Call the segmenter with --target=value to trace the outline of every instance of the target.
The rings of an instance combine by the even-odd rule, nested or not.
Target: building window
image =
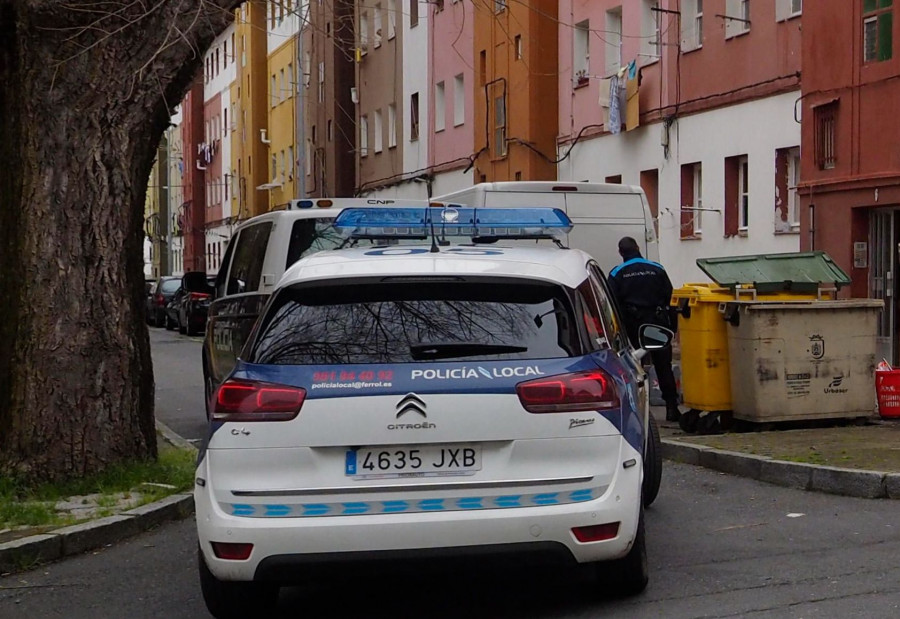
[[[892,9],[892,0],[863,0],[863,34],[864,62],[877,62],[892,59],[892,32],[893,28]]]
[[[326,138],[328,142],[333,142],[334,138],[333,122],[332,119],[328,119],[326,127]]]
[[[361,12],[359,27],[360,45],[361,54],[366,54],[368,51],[369,38],[368,33],[368,11]]]
[[[746,234],[749,226],[749,175],[748,156],[739,157],[738,164],[738,232]]]
[[[800,147],[791,149],[788,153],[787,191],[788,199],[788,210],[789,220],[792,230],[798,230],[800,226],[800,200],[798,188],[801,179],[800,175],[801,169]]]
[[[724,169],[724,237],[731,237],[739,235],[746,236],[749,222],[748,159],[746,155],[726,157]]]
[[[302,78],[304,86],[308,88],[310,84],[311,74],[311,52],[307,51],[304,54],[304,61],[303,74]]]
[[[659,4],[657,0],[643,0],[642,9],[642,26],[641,49],[644,59],[644,64],[655,61],[661,56],[660,13],[658,10]]]
[[[507,154],[507,143],[506,106],[506,94],[498,96],[494,100],[494,153],[496,157],[505,157]]]
[[[278,174],[278,170],[277,153],[273,153],[271,159],[272,167],[271,174],[272,174],[271,178],[273,183],[277,180]]]
[[[433,3],[435,7],[435,12],[438,12],[443,11],[444,7],[444,0],[432,0]]]
[[[703,31],[703,0],[684,0],[681,5],[681,51],[686,52],[702,47]]]
[[[278,101],[281,102],[285,99],[286,95],[285,93],[287,89],[286,88],[285,72],[283,68],[280,71],[280,85]]]
[[[284,150],[281,150],[279,156],[280,154],[280,174],[279,179],[283,184],[287,179],[286,158]]]
[[[368,154],[368,120],[366,115],[362,115],[360,118],[360,156],[365,158]]]
[[[836,117],[838,101],[814,107],[814,139],[816,162],[818,168],[822,170],[835,168],[836,163],[836,150],[835,146],[836,136]]]
[[[395,38],[396,32],[396,15],[397,11],[396,4],[396,0],[388,0],[388,11],[387,15],[388,25],[388,40]]]
[[[465,120],[465,99],[464,74],[457,74],[454,79],[454,126],[459,126],[464,124]]]
[[[445,91],[444,82],[442,81],[435,84],[435,91],[434,95],[435,99],[435,132],[443,131],[445,128],[445,108],[446,104],[445,99]]]
[[[800,147],[776,149],[775,208],[776,215],[775,222],[775,233],[795,232],[799,230],[799,197],[797,187],[800,180]]]
[[[590,25],[589,20],[586,20],[575,24],[573,36],[573,52],[574,86],[586,85],[589,81],[590,61],[589,47],[590,39]]]
[[[726,9],[725,24],[726,38],[730,38],[750,31],[750,7],[749,0],[726,0]]]
[[[776,21],[783,21],[792,17],[799,16],[802,12],[802,0],[776,0]]]
[[[380,48],[382,41],[382,6],[379,2],[374,5],[374,14],[373,43],[375,48]]]
[[[397,146],[396,108],[396,105],[392,102],[388,107],[388,147],[393,148]]]
[[[697,209],[703,208],[702,195],[702,164],[698,163],[681,165],[681,201],[680,238],[684,239],[699,238],[702,234],[702,211]]]
[[[508,0],[494,0],[494,12],[499,13],[507,9]]]
[[[288,163],[287,161],[289,167],[287,180],[293,180],[294,173],[295,167],[294,154],[293,145],[289,145],[288,148]],[[226,192],[226,200],[227,198],[227,191]],[[227,189],[227,184],[225,188]]]
[[[514,40],[514,51],[516,60],[520,60],[523,58],[523,54],[522,39],[521,35],[515,35]]]
[[[419,137],[419,93],[412,93],[410,101],[410,141],[417,141]]]
[[[290,98],[292,95],[295,82],[295,77],[293,73],[293,66],[291,62],[287,66],[285,90],[286,94],[285,95],[286,98]]]
[[[374,119],[374,151],[376,154],[382,152],[383,148],[383,130],[382,113],[380,109],[375,111],[373,115]]]
[[[606,32],[604,33],[606,56],[606,75],[611,75],[617,72],[622,66],[622,9],[621,6],[606,12]]]
[[[325,63],[320,61],[319,65],[318,76],[318,101],[322,104],[325,100]]]
[[[418,22],[419,13],[418,12],[418,0],[409,0],[409,22],[411,28],[417,26]]]
[[[271,78],[271,107],[275,107],[278,101],[277,96],[277,86],[276,75],[272,73]]]

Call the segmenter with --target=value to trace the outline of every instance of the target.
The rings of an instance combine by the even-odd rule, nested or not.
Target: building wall
[[[558,117],[558,4],[556,0],[534,0],[528,3],[510,2],[498,13],[488,10],[479,10],[474,13],[475,90],[474,137],[477,156],[475,181],[534,180],[548,180],[557,178],[553,160],[557,130],[555,123],[546,121]],[[502,149],[503,138],[496,128],[503,125],[502,116],[498,124],[496,100],[504,95],[506,103],[506,155]],[[522,55],[518,58],[516,36],[522,41]]]
[[[398,142],[402,142],[403,160],[401,172],[408,176],[412,176],[429,165],[430,145],[433,133],[432,101],[433,93],[431,78],[434,72],[435,60],[432,54],[431,39],[439,34],[432,27],[436,19],[449,12],[453,7],[448,0],[443,11],[437,12],[432,4],[418,3],[418,21],[413,25],[409,8],[411,0],[397,0],[396,6],[400,12],[396,20],[398,34],[402,41],[402,63],[401,96],[398,102]],[[419,128],[418,137],[413,139],[411,133],[412,96],[418,92],[418,110]],[[405,188],[398,197],[409,197],[410,192],[416,194],[419,188]],[[427,197],[422,193],[421,198]]]
[[[273,187],[268,190],[269,202],[269,209],[284,207],[294,196],[295,176],[296,109],[294,102],[296,79],[295,75],[297,51],[296,44],[296,33],[289,35],[270,34],[270,39],[276,37],[286,41],[269,54],[268,107],[269,112],[267,137],[269,178]]]
[[[444,10],[433,13],[433,28],[430,28],[428,56],[433,69],[430,81],[429,98],[430,153],[428,163],[435,178],[435,185],[440,185],[441,191],[434,187],[435,195],[446,193],[471,185],[471,170],[465,174],[461,173],[470,165],[469,157],[474,153],[474,85],[475,73],[473,60],[474,52],[474,5],[469,2],[452,2],[445,4]],[[443,128],[437,128],[438,118],[436,112],[439,104],[436,99],[438,83],[443,83]],[[414,65],[415,56],[406,55]],[[457,92],[460,77],[462,88]],[[444,191],[443,187],[453,187]]]
[[[404,89],[403,80],[397,77],[403,75],[403,29],[397,27],[394,38],[389,38],[387,31],[386,0],[374,2],[356,0],[357,37],[360,50],[364,49],[357,64],[358,119],[366,117],[368,129],[368,149],[359,148],[359,181],[361,189],[371,189],[390,184],[400,179],[404,171],[404,150],[407,146],[399,121],[404,117]],[[397,124],[393,139],[389,130],[389,108],[392,104],[396,112]],[[376,15],[380,16],[383,33],[376,35]],[[376,120],[377,112],[381,115],[380,132]],[[425,108],[424,101],[420,96],[420,111]],[[368,41],[362,41],[364,31]],[[360,21],[365,21],[367,25],[361,26]],[[358,126],[362,128],[362,122],[358,120]],[[420,129],[420,140],[424,132]]]
[[[853,242],[868,243],[870,253],[876,240],[869,238],[869,217],[875,209],[896,210],[900,205],[900,119],[896,112],[900,94],[900,23],[896,2],[893,7],[892,52],[890,59],[866,62],[863,53],[863,19],[861,2],[822,1],[804,5],[804,30],[817,33],[803,38],[803,137],[801,203],[803,249],[825,249],[852,277],[852,296],[866,297],[872,294],[868,268],[853,268]],[[817,155],[817,108],[830,103],[836,105],[833,168],[820,165]],[[896,264],[896,249],[889,246],[891,264]]]
[[[183,179],[184,201],[178,208],[177,213],[184,241],[183,267],[185,271],[205,271],[205,243],[206,197],[203,159],[200,153],[205,143],[204,124],[203,74],[199,73],[185,98],[182,109],[183,115],[182,132],[183,146],[186,162]]]
[[[568,159],[559,165],[559,180],[604,182],[608,177],[622,175],[621,183],[640,186],[642,171],[655,171],[658,175],[658,229],[661,260],[669,272],[674,285],[709,280],[695,264],[697,258],[733,255],[797,251],[799,247],[799,233],[776,234],[775,149],[799,146],[801,128],[793,119],[794,104],[800,93],[796,91],[682,117],[669,130],[669,158],[660,144],[660,124],[654,124],[617,136],[579,142]],[[724,227],[725,175],[725,157],[748,156],[750,214],[747,235],[726,236]],[[702,194],[704,207],[718,210],[701,213],[701,235],[683,239],[681,232],[681,165],[702,163]]]
[[[301,65],[303,74],[298,106],[304,121],[298,138],[300,165],[298,195],[318,197],[351,196],[357,183],[356,137],[357,133],[355,105],[352,100],[351,90],[356,86],[355,50],[357,45],[354,29],[354,0],[336,0],[328,3],[314,3],[309,6],[309,22],[302,35]]]
[[[267,145],[262,142],[262,131],[267,131],[269,103],[268,84],[269,76],[267,56],[267,4],[262,2],[245,2],[236,11],[235,31],[237,48],[236,83],[232,91],[235,106],[237,139],[232,141],[233,154],[232,158],[236,172],[236,216],[242,219],[267,211],[269,207],[268,190],[257,188],[270,182],[269,157]]]

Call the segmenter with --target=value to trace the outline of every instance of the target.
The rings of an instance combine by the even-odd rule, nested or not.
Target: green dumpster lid
[[[739,285],[751,285],[761,294],[792,291],[801,293],[814,292],[823,284],[832,284],[837,288],[850,284],[850,277],[823,251],[749,255],[697,259],[696,263],[713,281],[722,286],[732,289]]]

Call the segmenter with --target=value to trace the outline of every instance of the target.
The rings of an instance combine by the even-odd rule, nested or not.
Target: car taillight
[[[165,300],[162,294],[157,294],[156,297],[156,303],[161,306],[164,305]]]
[[[244,560],[248,559],[253,550],[253,543],[238,543],[216,542],[211,542],[212,549],[217,558],[227,560]]]
[[[218,390],[212,418],[219,421],[286,421],[296,417],[304,401],[306,393],[305,389],[255,381],[232,379],[222,384]]]
[[[516,388],[522,406],[531,413],[563,413],[617,408],[620,403],[614,383],[610,376],[601,369],[592,370],[540,378],[519,383]]]
[[[618,534],[620,522],[614,522],[605,524],[572,528],[572,533],[579,542],[584,543],[603,541],[615,538]]]
[[[190,295],[190,299],[196,301],[207,299],[211,296],[210,295],[206,293],[191,292]]]

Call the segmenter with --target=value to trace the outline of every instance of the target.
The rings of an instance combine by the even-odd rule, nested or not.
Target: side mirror
[[[651,324],[645,324],[640,326],[638,335],[639,342],[642,349],[649,351],[662,349],[670,345],[674,337],[674,332],[666,328]]]

